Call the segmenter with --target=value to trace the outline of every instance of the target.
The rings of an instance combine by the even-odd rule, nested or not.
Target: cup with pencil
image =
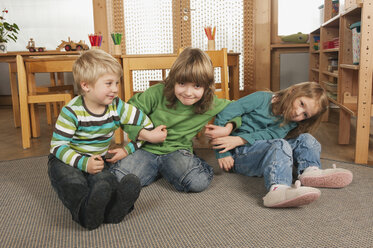
[[[122,37],[122,33],[111,33],[111,35],[114,45],[114,55],[120,55],[122,54],[121,49],[121,43]]]
[[[208,49],[206,50],[215,50],[215,39],[216,27],[213,27],[213,28],[210,26],[204,28],[206,36],[207,36],[208,40]]]
[[[91,34],[89,35],[88,35],[91,46],[92,49],[96,49],[101,47],[102,41],[103,36],[98,34]]]

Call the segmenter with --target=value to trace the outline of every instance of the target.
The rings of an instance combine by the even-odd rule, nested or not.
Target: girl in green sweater
[[[163,83],[151,87],[144,92],[136,94],[128,102],[142,110],[152,121],[155,126],[164,125],[164,132],[168,132],[165,142],[156,144],[146,143],[141,148],[117,163],[110,169],[119,180],[127,174],[134,174],[139,177],[142,186],[150,185],[160,174],[179,191],[190,192],[199,192],[205,190],[209,185],[213,177],[213,170],[205,161],[193,154],[192,139],[211,119],[228,105],[230,101],[223,99],[218,99],[214,94],[214,70],[210,59],[207,54],[199,49],[186,48],[179,56],[171,68],[168,76]],[[125,130],[131,140],[135,140],[139,129],[134,126],[126,126]],[[233,124],[229,123],[227,127],[232,130]]]

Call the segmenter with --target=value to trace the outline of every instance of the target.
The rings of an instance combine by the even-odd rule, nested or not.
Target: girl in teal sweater
[[[151,87],[144,92],[134,95],[128,102],[142,110],[151,119],[155,126],[165,125],[164,130],[167,134],[166,140],[162,143],[154,144],[146,143],[138,150],[115,164],[111,169],[119,181],[123,176],[131,173],[139,177],[142,186],[150,185],[160,174],[179,191],[190,192],[200,192],[207,188],[212,180],[213,174],[212,168],[203,160],[193,154],[192,139],[213,117],[227,106],[230,102],[224,99],[218,99],[214,94],[214,70],[210,59],[207,54],[199,49],[186,48],[179,56],[173,65],[165,82]],[[136,139],[139,128],[132,126],[128,126],[124,128],[130,139]],[[230,131],[234,125],[229,123]]]
[[[256,92],[232,103],[219,114],[215,121],[215,125],[208,125],[206,133],[217,151],[217,156],[220,167],[225,170],[234,172],[248,176],[263,176],[268,193],[263,199],[265,207],[293,207],[307,204],[317,199],[321,192],[314,187],[342,188],[352,181],[352,173],[346,169],[337,168],[322,170],[320,160],[321,145],[314,137],[307,133],[318,126],[322,115],[327,109],[328,101],[325,91],[318,83],[308,82],[294,85],[278,92]],[[232,118],[241,116],[243,125],[229,135],[229,129],[224,133],[224,125]],[[295,187],[291,187],[293,164],[300,181],[295,181]]]

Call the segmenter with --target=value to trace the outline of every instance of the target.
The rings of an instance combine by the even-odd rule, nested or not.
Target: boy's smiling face
[[[118,95],[118,85],[120,78],[116,75],[111,73],[107,73],[100,77],[93,85],[83,82],[81,84],[82,88],[85,92],[84,97],[85,103],[89,110],[95,113],[98,111],[105,109],[106,106],[112,103],[113,99]]]

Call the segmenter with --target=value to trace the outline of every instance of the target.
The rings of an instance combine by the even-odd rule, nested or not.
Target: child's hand
[[[87,168],[87,172],[90,174],[96,174],[102,171],[104,167],[104,162],[100,155],[93,155],[88,159]]]
[[[235,148],[235,147],[243,145],[247,143],[246,140],[245,140],[238,136],[228,136],[224,137],[216,138],[210,141],[210,142],[213,146],[213,149],[224,149],[218,153],[223,153]]]
[[[164,142],[167,136],[167,130],[165,125],[161,125],[150,131],[148,130],[142,129],[139,134],[139,139],[142,140],[147,141],[151,143],[159,143]]]
[[[229,135],[233,129],[233,124],[231,123],[227,123],[225,127],[223,127],[211,124],[207,124],[205,127],[205,136],[209,138],[209,139],[213,139],[221,137],[229,136]]]
[[[128,155],[126,150],[122,148],[116,148],[114,149],[108,150],[108,154],[110,155],[110,158],[107,158],[106,161],[112,163],[114,163],[124,158]]]
[[[220,168],[226,171],[229,171],[234,165],[234,160],[232,156],[229,156],[225,157],[218,159],[218,161]]]

